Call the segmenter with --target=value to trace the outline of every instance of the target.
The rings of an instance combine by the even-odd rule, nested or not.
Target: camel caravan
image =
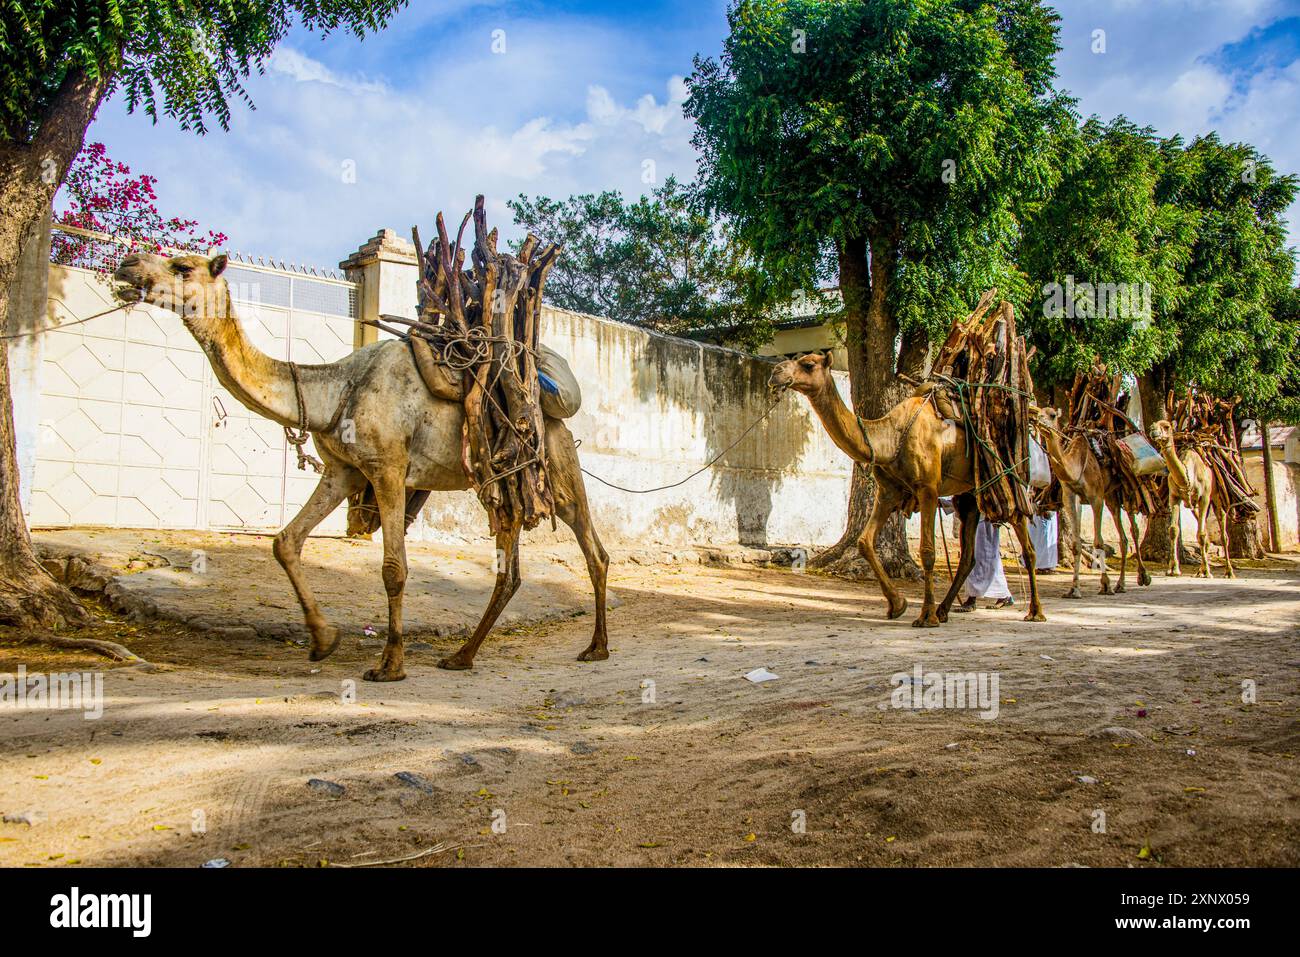
[[[595,602],[594,634],[578,661],[609,658],[606,618],[607,556],[592,521],[574,437],[563,421],[580,408],[580,389],[565,360],[538,341],[546,277],[562,250],[529,234],[515,254],[501,252],[479,196],[453,239],[439,213],[436,237],[426,247],[412,230],[420,260],[417,320],[384,315],[374,325],[391,335],[330,364],[306,365],[274,359],[253,346],[239,322],[225,278],[226,256],[129,254],[113,273],[119,300],[152,304],[177,314],[211,363],[217,379],[248,409],[283,426],[302,468],[313,467],[321,479],[301,511],[274,537],[273,550],[301,604],[314,662],[330,656],[340,644],[340,631],[327,621],[302,571],[301,554],[306,537],[346,499],[349,533],[382,532],[382,579],[388,599],[388,633],[379,665],[363,674],[371,682],[404,679],[402,599],[407,577],[405,533],[432,491],[474,490],[486,512],[497,551],[495,587],[478,624],[459,650],[437,662],[441,669],[466,670],[521,583],[519,549],[522,532],[558,518],[571,528],[586,560]],[[1178,506],[1188,504],[1198,522],[1199,574],[1209,578],[1208,515],[1212,508],[1222,533],[1228,577],[1233,575],[1225,525],[1230,512],[1255,508],[1230,422],[1231,404],[1191,395],[1145,433],[1121,411],[1120,380],[1099,369],[1077,378],[1065,411],[1036,405],[1025,340],[1016,330],[1014,309],[990,289],[936,352],[929,375],[881,419],[863,419],[844,403],[834,381],[830,352],[809,353],[777,363],[768,382],[774,401],[791,391],[804,395],[836,447],[872,473],[876,495],[858,547],[880,586],[889,620],[900,618],[909,607],[877,555],[877,539],[890,516],[919,514],[924,597],[913,627],[936,627],[989,593],[987,579],[1003,576],[995,529],[1006,523],[1015,534],[1028,584],[1027,622],[1044,622],[1037,552],[1057,549],[1044,535],[1047,515],[1064,514],[1073,544],[1073,580],[1065,598],[1080,598],[1080,559],[1088,550],[1104,595],[1125,592],[1128,559],[1127,514],[1140,586],[1152,583],[1141,554],[1137,515],[1150,519],[1161,502],[1170,510],[1170,576],[1179,574]],[[959,525],[957,564],[941,601],[934,591],[935,521],[954,511]],[[1103,508],[1109,508],[1120,537],[1119,580],[1112,589],[1102,538]],[[1090,505],[1094,522],[1091,550],[1081,544],[1082,504]],[[959,602],[976,571],[985,581]],[[320,460],[303,451],[310,437]]]

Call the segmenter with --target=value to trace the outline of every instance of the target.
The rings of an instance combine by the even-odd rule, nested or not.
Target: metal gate
[[[54,329],[42,337],[40,424],[30,520],[33,526],[91,525],[129,527],[268,530],[280,527],[298,510],[316,484],[315,472],[299,472],[280,426],[247,410],[218,383],[208,361],[176,315],[150,307],[136,307],[71,327]],[[252,343],[272,357],[308,364],[335,361],[354,349],[356,286],[344,280],[234,261],[226,271],[241,322]],[[109,284],[90,270],[51,265],[50,310],[55,321],[66,324],[112,306]],[[320,531],[343,531],[345,510],[341,508],[321,525]]]

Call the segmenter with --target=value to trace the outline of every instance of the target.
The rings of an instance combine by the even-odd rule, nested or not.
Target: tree
[[[1185,295],[1182,272],[1188,261],[1195,232],[1195,216],[1158,191],[1166,162],[1161,141],[1150,127],[1137,127],[1122,116],[1105,125],[1095,116],[1082,125],[1077,136],[1063,142],[1061,180],[1046,203],[1026,222],[1018,250],[1018,262],[1030,279],[1030,299],[1023,304],[1021,325],[1036,348],[1035,385],[1045,392],[1072,382],[1076,372],[1088,371],[1099,357],[1113,373],[1143,373],[1173,345],[1164,317],[1178,307]]]
[[[256,0],[235,4],[219,0],[25,0],[4,4],[0,30],[0,329],[7,329],[10,291],[22,249],[37,231],[84,140],[85,132],[105,96],[120,90],[129,111],[140,107],[156,121],[160,113],[174,118],[182,128],[205,134],[210,117],[226,129],[232,99],[250,102],[242,83],[254,68],[260,70],[275,47],[296,23],[327,34],[342,28],[359,37],[383,27],[405,0]],[[7,341],[0,352],[0,622],[56,627],[85,620],[86,612],[68,590],[48,576],[35,559],[19,503]]]
[[[696,58],[685,110],[696,121],[701,185],[708,208],[727,215],[764,274],[770,299],[790,298],[838,271],[847,341],[853,406],[864,417],[882,416],[902,395],[895,373],[923,373],[930,336],[967,312],[984,288],[995,285],[1018,302],[1025,299],[1024,277],[1010,262],[1018,224],[1049,191],[1056,174],[1053,145],[1075,126],[1069,100],[1052,89],[1058,17],[1036,0],[743,0],[728,12],[730,29],[720,61]],[[855,467],[845,536],[816,561],[824,566],[849,553],[865,525],[870,495],[867,473]],[[899,517],[888,525],[879,550],[890,574],[916,574]]]
[[[1193,219],[1193,239],[1180,275],[1184,290],[1177,306],[1158,318],[1164,349],[1139,380],[1144,416],[1150,421],[1163,416],[1166,395],[1194,386],[1221,397],[1241,399],[1237,409],[1239,433],[1243,416],[1255,417],[1279,395],[1296,367],[1294,325],[1288,319],[1296,252],[1286,246],[1286,210],[1295,199],[1300,181],[1296,176],[1279,174],[1269,159],[1249,144],[1227,144],[1211,133],[1183,147],[1180,140],[1165,141],[1166,165],[1159,192]],[[1235,552],[1258,553],[1258,532],[1253,519],[1229,530]],[[1149,532],[1143,547],[1154,559],[1166,556],[1165,535]]]
[[[106,244],[68,233],[59,233],[51,239],[51,261],[107,273],[113,270],[124,250],[161,253],[170,249],[204,253],[211,248],[225,246],[228,236],[209,230],[202,234],[197,232],[198,222],[178,217],[164,218],[158,211],[154,189],[157,179],[149,174],[132,175],[129,167],[112,159],[102,143],[91,143],[79,152],[62,184],[69,206],[55,212],[54,219],[58,224],[111,235],[117,243]]]
[[[692,190],[672,177],[633,203],[627,203],[618,191],[578,195],[559,202],[543,196],[532,199],[523,194],[508,203],[519,226],[562,243],[566,250],[548,278],[547,299],[558,306],[678,335],[699,328],[726,326],[744,342],[755,345],[765,340],[763,314],[752,306],[757,297],[745,287],[754,282],[754,270],[724,224],[715,224],[698,208]]]

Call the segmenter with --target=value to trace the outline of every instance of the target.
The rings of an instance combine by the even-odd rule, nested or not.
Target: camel
[[[1086,502],[1091,507],[1094,527],[1093,547],[1094,565],[1101,575],[1100,594],[1108,595],[1126,592],[1128,540],[1123,526],[1122,483],[1120,478],[1100,464],[1085,434],[1077,433],[1065,445],[1060,427],[1062,415],[1056,408],[1036,409],[1045,447],[1053,472],[1061,484],[1066,514],[1070,524],[1074,551],[1072,586],[1062,597],[1069,599],[1082,599],[1080,584],[1082,503]],[[1120,541],[1120,570],[1118,582],[1112,591],[1102,537],[1103,507],[1109,507]],[[1131,510],[1128,515],[1137,562],[1139,586],[1149,586],[1152,580],[1144,564],[1136,515]]]
[[[306,426],[324,463],[323,477],[300,512],[274,538],[273,551],[297,594],[311,638],[310,659],[317,662],[337,650],[339,631],[327,622],[303,574],[300,559],[305,537],[346,498],[372,485],[383,535],[382,575],[389,605],[388,634],[379,667],[365,671],[366,681],[403,680],[402,598],[407,576],[405,507],[409,490],[464,490],[471,487],[462,462],[463,407],[459,400],[431,395],[407,343],[393,338],[368,345],[331,364],[301,366],[271,358],[252,345],[235,314],[226,280],[221,277],[228,258],[187,255],[168,257],[135,252],[122,260],[114,275],[121,301],[148,303],[177,313],[207,356],[219,381],[247,408],[286,427]],[[607,555],[593,527],[573,437],[563,421],[546,419],[545,437],[556,515],[572,529],[584,554],[595,597],[594,636],[579,661],[608,659],[606,624]],[[453,670],[471,669],[476,651],[520,585],[518,526],[497,535],[496,581],[489,603],[475,631],[455,653],[438,661],[438,667]]]
[[[1213,507],[1220,527],[1226,567],[1226,578],[1236,578],[1230,555],[1225,509],[1214,502],[1215,484],[1214,472],[1196,448],[1186,448],[1180,452],[1176,448],[1173,428],[1168,420],[1159,420],[1148,429],[1148,435],[1164,457],[1169,470],[1168,485],[1170,560],[1167,572],[1168,576],[1179,576],[1180,507],[1184,502],[1195,513],[1197,524],[1197,537],[1201,555],[1201,566],[1195,577],[1212,578],[1209,560],[1208,512]]]
[[[810,353],[779,363],[770,376],[769,387],[777,397],[791,389],[805,395],[835,444],[855,461],[872,469],[876,484],[875,502],[857,547],[877,578],[887,603],[887,616],[891,621],[901,616],[909,606],[888,576],[876,552],[876,540],[887,519],[895,512],[921,512],[921,555],[924,578],[924,600],[913,627],[935,627],[948,620],[950,610],[974,563],[974,543],[978,520],[972,465],[963,428],[939,416],[930,395],[915,395],[899,403],[883,418],[862,420],[843,403],[832,375],[832,359],[830,353]],[[933,586],[935,519],[939,496],[951,496],[961,521],[959,564],[948,592],[936,608]],[[1028,564],[1030,602],[1025,621],[1045,621],[1037,588],[1034,551],[1023,516],[1012,524]]]

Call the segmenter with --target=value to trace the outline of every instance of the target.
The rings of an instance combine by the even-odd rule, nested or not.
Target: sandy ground
[[[590,615],[500,633],[487,642],[472,673],[443,672],[432,665],[457,639],[415,634],[431,646],[408,656],[406,682],[376,686],[358,680],[377,652],[354,641],[318,666],[286,641],[230,638],[176,624],[133,625],[109,618],[98,633],[127,643],[156,666],[107,668],[103,718],[87,721],[78,712],[0,707],[0,812],[35,822],[0,824],[0,865],[197,865],[217,857],[238,865],[359,865],[421,855],[406,866],[543,865],[1295,865],[1299,863],[1300,564],[1245,570],[1238,581],[1156,578],[1154,586],[1115,597],[1065,601],[1063,575],[1045,579],[1048,624],[1023,624],[1020,610],[982,610],[934,630],[884,620],[876,586],[774,568],[619,565],[610,579],[623,604],[611,612],[611,660],[583,665],[573,659],[589,640]],[[891,707],[892,674],[926,670],[997,675],[997,717],[985,720],[975,709]],[[0,630],[0,672],[104,670],[103,658],[36,650]],[[743,675],[762,666],[781,677],[756,685]],[[1255,703],[1242,702],[1246,681],[1255,683]]]

